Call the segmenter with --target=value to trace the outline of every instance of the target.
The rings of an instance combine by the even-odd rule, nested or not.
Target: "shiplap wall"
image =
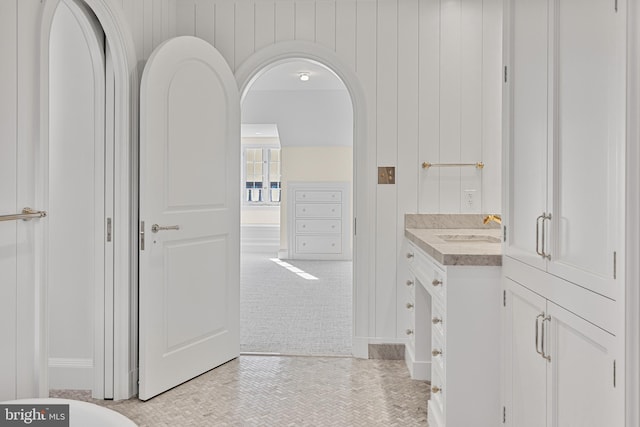
[[[405,212],[440,213],[478,212],[500,212],[500,139],[501,1],[496,0],[195,0],[182,0],[177,3],[176,34],[194,35],[209,41],[223,54],[233,71],[256,51],[278,41],[300,40],[318,43],[334,51],[359,77],[367,97],[368,123],[368,145],[375,148],[377,166],[397,166],[397,185],[377,185],[376,194],[375,280],[373,302],[375,325],[369,325],[372,336],[380,338],[402,338],[404,329],[399,320],[401,301],[396,304],[396,282],[403,264],[397,262],[403,255],[398,250],[403,235],[403,216]],[[462,168],[421,170],[422,161],[458,163],[484,161],[486,169]],[[465,203],[465,190],[474,190],[474,206]]]
[[[403,269],[401,247],[404,212],[500,212],[500,172],[501,0],[111,0],[121,7],[130,26],[141,68],[155,47],[174,35],[195,35],[211,42],[224,55],[233,71],[257,50],[279,41],[298,40],[316,42],[334,51],[358,75],[367,98],[369,147],[374,150],[377,166],[397,166],[397,184],[374,186],[376,199],[375,280],[372,284],[370,336],[385,339],[402,338],[401,301],[396,301],[396,284]],[[0,70],[4,88],[16,88],[0,99],[0,111],[4,115],[0,133],[0,155],[17,159],[14,175],[17,193],[12,208],[33,205],[36,173],[35,154],[38,138],[39,20],[43,4],[42,0],[7,0],[2,3],[0,26],[8,35],[1,45],[3,58],[15,58],[15,63],[4,62]],[[475,162],[481,160],[487,165],[481,173],[473,169],[421,170],[420,162]],[[32,289],[34,267],[32,255],[25,255],[18,270],[18,289]],[[463,203],[465,189],[476,189],[476,204],[470,209]],[[18,228],[16,240],[32,248],[29,231]],[[33,324],[34,317],[26,313],[23,324]]]

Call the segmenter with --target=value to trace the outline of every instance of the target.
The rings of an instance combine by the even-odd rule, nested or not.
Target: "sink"
[[[498,238],[493,236],[488,235],[476,234],[449,234],[445,235],[436,235],[441,239],[447,242],[470,243],[475,243],[473,242],[482,243],[499,243],[502,241]]]

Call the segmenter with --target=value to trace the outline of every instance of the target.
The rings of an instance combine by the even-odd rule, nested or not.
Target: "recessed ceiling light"
[[[309,81],[310,77],[310,76],[308,72],[303,72],[299,73],[299,79],[304,82]]]

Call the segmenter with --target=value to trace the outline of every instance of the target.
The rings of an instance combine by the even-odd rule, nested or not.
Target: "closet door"
[[[623,260],[624,190],[626,29],[625,0],[555,0],[553,69],[555,77],[552,87],[555,99],[554,127],[555,141],[553,188],[552,246],[549,250],[551,257],[548,268],[551,273],[616,300],[621,296],[616,287],[616,276],[620,277],[622,268],[615,272],[617,260]]]
[[[507,198],[506,215],[507,237],[504,251],[507,255],[542,269],[545,268],[545,260],[536,253],[536,222],[538,217],[547,211],[548,105],[548,9],[547,0],[512,0],[506,4],[505,17],[505,32],[506,86],[504,103],[505,133],[508,155]]]
[[[624,427],[624,381],[623,368],[615,361],[615,337],[554,303],[548,301],[549,329],[549,349],[551,360],[548,379],[549,387],[549,427],[579,426],[584,427]]]
[[[544,317],[546,306],[546,300],[523,286],[505,278],[504,285],[506,292],[506,303],[504,309],[505,341],[505,374],[504,379],[505,401],[507,425],[513,427],[541,427],[546,425],[546,412],[547,368],[548,362],[537,352],[542,350],[542,321]]]

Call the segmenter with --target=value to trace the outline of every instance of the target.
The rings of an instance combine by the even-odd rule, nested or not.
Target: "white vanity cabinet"
[[[289,259],[300,259],[345,260],[351,259],[350,212],[350,184],[345,182],[325,182],[319,183],[289,182],[286,190],[288,220],[287,225],[289,253]]]
[[[613,426],[624,426],[623,388],[617,381],[617,362],[615,358],[615,337],[609,333],[519,284],[509,279],[505,279],[505,298],[504,303],[505,321],[505,404],[503,416],[506,426],[518,427]]]
[[[494,427],[501,421],[499,392],[500,364],[500,266],[475,266],[441,265],[414,244],[410,244],[407,254],[410,260],[409,267],[415,279],[416,295],[423,292],[430,296],[430,318],[422,319],[416,318],[416,347],[420,334],[419,327],[429,328],[431,340],[428,351],[431,357],[431,395],[428,405],[428,419],[430,427]]]

